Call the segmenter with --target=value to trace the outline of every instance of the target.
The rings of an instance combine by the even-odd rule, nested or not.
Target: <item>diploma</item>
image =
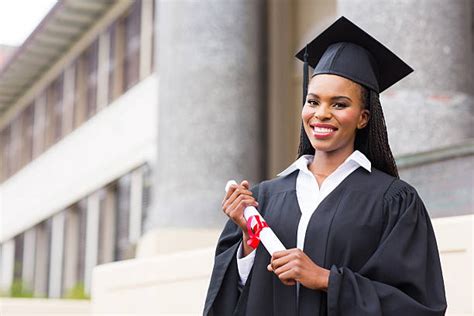
[[[250,206],[245,208],[244,213],[244,217],[247,222],[247,226],[249,229],[249,234],[251,238],[249,245],[255,249],[258,245],[258,241],[261,241],[268,252],[269,252],[271,256],[274,252],[278,251],[287,250],[272,230],[268,225],[260,214],[254,206]],[[226,183],[225,191],[227,192],[229,188],[232,184],[237,184],[235,180],[231,180]]]

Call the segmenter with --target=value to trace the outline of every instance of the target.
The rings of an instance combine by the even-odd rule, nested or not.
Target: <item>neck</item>
[[[309,167],[310,171],[317,175],[322,176],[327,176],[339,167],[354,151],[354,146],[346,148],[339,150],[328,152],[317,150],[315,152],[314,158]]]

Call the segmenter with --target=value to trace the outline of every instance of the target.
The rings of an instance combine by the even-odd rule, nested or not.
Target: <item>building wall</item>
[[[95,265],[134,257],[137,240],[142,234],[150,200],[151,170],[156,158],[157,92],[157,75],[153,74],[154,28],[154,0],[117,1],[83,33],[59,59],[54,61],[42,76],[29,83],[29,87],[0,117],[0,245],[0,292],[8,293],[12,285],[23,287],[23,291],[39,296],[62,297],[74,290],[89,292],[92,270]]]
[[[143,81],[121,98],[65,138],[6,181],[0,187],[3,206],[2,217],[1,242],[6,241],[17,234],[72,204],[83,197],[131,170],[154,159],[156,116],[157,92],[154,88],[156,84],[156,76],[152,76]]]

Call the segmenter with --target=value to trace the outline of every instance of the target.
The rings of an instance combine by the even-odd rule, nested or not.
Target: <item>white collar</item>
[[[276,176],[282,177],[290,174],[296,170],[300,170],[304,172],[310,172],[308,169],[308,164],[311,163],[314,158],[314,155],[303,155],[283,171]],[[356,149],[341,165],[345,165],[351,161],[362,167],[371,173],[371,163],[365,155]]]

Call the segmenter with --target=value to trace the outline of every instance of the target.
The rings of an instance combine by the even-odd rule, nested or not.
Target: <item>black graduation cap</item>
[[[382,44],[363,30],[346,18],[342,16],[296,54],[297,58],[305,62],[304,71],[304,93],[303,98],[306,99],[308,80],[308,64],[314,68],[313,76],[317,74],[333,74],[342,76],[347,78],[379,93],[383,91],[409,74],[414,70]]]

